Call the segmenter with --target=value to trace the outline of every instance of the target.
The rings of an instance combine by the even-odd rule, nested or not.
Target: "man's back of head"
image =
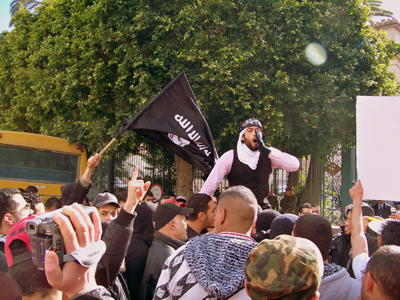
[[[318,296],[318,292],[324,268],[320,252],[314,243],[308,240],[287,235],[281,235],[272,240],[264,240],[252,250],[247,260],[245,268],[246,280],[245,286],[249,296],[253,299],[313,299]]]
[[[25,190],[26,193],[29,193],[38,194],[39,190],[34,186],[33,185],[29,185]]]
[[[332,228],[330,223],[325,217],[318,215],[304,215],[296,221],[295,225],[293,229],[293,236],[307,239],[313,242],[317,246],[320,251],[324,261],[328,260],[330,250],[332,242]]]
[[[388,219],[384,221],[383,221],[382,225],[381,242],[381,246],[389,245],[393,245],[400,246],[400,220]]]
[[[46,213],[47,212],[48,212],[56,210],[62,207],[61,200],[56,197],[51,197],[47,199],[44,206],[45,206]]]
[[[246,234],[250,234],[252,226],[256,219],[257,213],[257,200],[254,194],[249,188],[242,186],[235,186],[229,188],[222,193],[218,202],[216,215],[215,218],[215,232],[218,233],[225,231],[236,232]]]
[[[398,280],[400,277],[400,268],[398,267],[400,264],[400,247],[392,245],[393,246],[384,246],[374,253],[369,262],[363,276],[362,282],[361,299],[399,299],[400,291],[400,281]]]

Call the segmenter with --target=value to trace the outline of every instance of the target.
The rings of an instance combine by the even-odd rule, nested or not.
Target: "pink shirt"
[[[223,154],[217,162],[203,186],[200,192],[208,195],[212,196],[226,175],[230,173],[234,158],[234,150],[229,150]],[[289,172],[293,172],[298,170],[300,164],[298,159],[294,156],[287,153],[282,152],[276,148],[270,147],[272,152],[268,155],[271,160],[271,164],[272,170],[279,168],[281,168]]]

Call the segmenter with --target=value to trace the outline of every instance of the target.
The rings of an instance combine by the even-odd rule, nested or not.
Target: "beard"
[[[255,146],[253,145],[254,141],[250,139],[246,138],[245,134],[243,137],[244,138],[243,143],[252,151],[257,151],[259,147],[258,146],[258,142]]]

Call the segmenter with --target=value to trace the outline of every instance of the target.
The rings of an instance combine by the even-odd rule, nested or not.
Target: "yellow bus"
[[[61,187],[66,184],[76,182],[83,174],[86,168],[87,160],[86,149],[82,146],[75,143],[69,144],[67,140],[59,138],[37,134],[7,131],[0,131],[0,188],[6,188],[6,187],[26,189],[30,185],[35,186],[44,200],[52,196],[61,197]]]

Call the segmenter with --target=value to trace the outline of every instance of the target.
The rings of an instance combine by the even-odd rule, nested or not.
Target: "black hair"
[[[187,202],[187,208],[192,208],[195,210],[190,214],[188,216],[188,220],[191,221],[196,221],[200,212],[206,213],[208,209],[208,205],[212,199],[209,195],[198,193],[193,195],[192,195]]]
[[[400,246],[390,245],[392,246],[384,246],[374,253],[371,258],[367,265],[366,272],[369,272],[377,283],[382,296],[386,296],[385,299],[398,299],[400,294],[400,283],[398,279],[400,278],[400,269],[396,266],[400,265]]]
[[[383,224],[382,225],[383,227],[381,235],[381,246],[389,245],[393,245],[400,246],[400,221],[391,219],[389,220],[385,220]]]
[[[57,197],[51,197],[47,199],[44,205],[45,207],[45,208],[49,209],[53,207],[56,207],[54,208],[58,209],[62,207],[62,203],[60,198],[59,200]]]
[[[37,195],[39,194],[29,193],[23,193],[22,195],[26,202],[30,204],[31,209],[36,213],[36,205],[43,202],[42,201],[41,196]]]
[[[311,204],[307,203],[305,203],[299,206],[299,213],[302,213],[302,211],[304,208],[308,208],[310,209],[312,208]]]
[[[321,253],[323,260],[327,260],[329,256],[329,252],[331,248],[332,240],[332,228],[330,223],[325,217],[315,214],[301,216],[296,222],[293,231],[293,236],[298,237],[305,238],[311,241],[317,246]]]
[[[38,193],[39,191],[35,186],[31,185],[29,185],[25,190],[26,193]]]
[[[18,205],[12,198],[15,194],[19,194],[21,193],[17,190],[12,188],[4,188],[0,189],[0,227],[1,229],[3,219],[6,214],[11,212],[17,209]]]

